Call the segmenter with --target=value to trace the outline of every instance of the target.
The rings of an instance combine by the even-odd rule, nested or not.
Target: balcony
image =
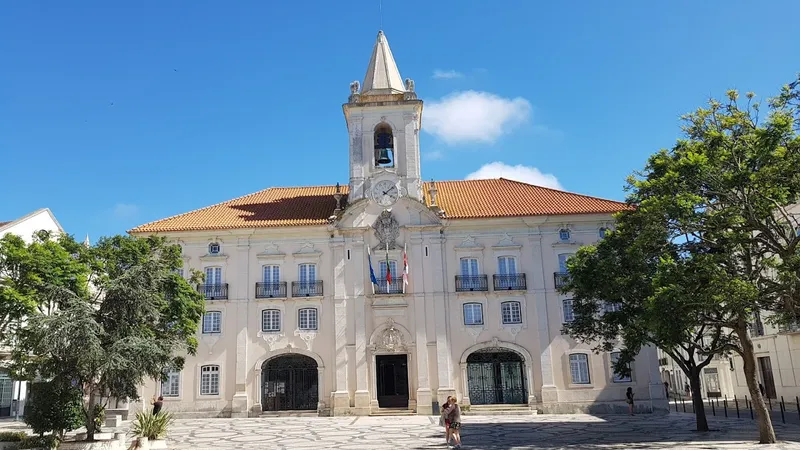
[[[323,295],[323,283],[320,279],[316,281],[296,281],[292,282],[292,297],[315,297]]]
[[[456,292],[483,292],[488,291],[488,275],[459,276],[458,274],[455,278]]]
[[[206,300],[221,300],[228,299],[228,286],[227,282],[222,284],[199,284],[197,287],[198,292],[204,295]]]
[[[256,282],[255,298],[287,298],[287,282]]]
[[[568,284],[569,280],[569,274],[566,272],[555,272],[554,275],[555,285],[556,289],[558,289]]]
[[[375,286],[374,293],[382,295],[401,294],[403,293],[403,282],[402,278],[393,278],[390,284],[385,281],[386,280],[380,281]]]
[[[526,275],[524,274],[497,274],[493,275],[493,289],[496,291],[504,291],[527,290]]]

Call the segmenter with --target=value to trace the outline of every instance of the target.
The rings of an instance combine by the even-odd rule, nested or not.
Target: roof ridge
[[[531,186],[556,192],[563,193],[590,199],[605,201],[623,204],[627,205],[627,202],[600,197],[583,194],[565,190],[561,190],[545,186],[535,185],[516,180],[500,177],[499,179],[520,184]]]

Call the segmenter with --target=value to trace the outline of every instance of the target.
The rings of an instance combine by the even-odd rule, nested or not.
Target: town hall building
[[[207,297],[196,356],[189,356],[182,371],[169,371],[166,381],[143,385],[142,396],[163,395],[166,409],[184,416],[249,416],[285,411],[310,411],[325,415],[366,415],[382,411],[408,411],[432,415],[449,395],[475,410],[485,406],[551,413],[627,411],[624,391],[632,386],[642,411],[667,409],[655,349],[647,348],[637,357],[629,377],[612,372],[616,352],[597,354],[562,333],[562,325],[574,319],[571,299],[556,290],[567,276],[565,262],[581,246],[598,241],[613,224],[612,214],[626,208],[626,204],[503,179],[423,182],[419,141],[424,106],[411,79],[402,79],[384,34],[379,31],[363,83],[353,82],[343,109],[349,134],[349,172],[348,183],[295,188],[273,187],[229,201],[136,227],[129,232],[135,236],[162,235],[183,247],[185,276],[193,269],[206,274],[198,289]]]

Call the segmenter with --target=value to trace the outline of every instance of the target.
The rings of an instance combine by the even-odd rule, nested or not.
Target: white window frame
[[[315,307],[303,307],[298,310],[298,329],[302,331],[318,331],[319,327],[319,309]],[[312,315],[304,317],[304,313],[311,314],[311,311],[313,311]]]
[[[575,255],[573,253],[561,253],[557,255],[558,263],[558,273],[568,273],[567,263],[568,259]]]
[[[166,398],[180,398],[181,382],[181,372],[173,369],[169,369],[164,372],[168,379],[161,382],[160,391],[160,395]]]
[[[223,284],[223,276],[224,274],[221,266],[208,266],[204,268],[205,278],[204,284],[209,285],[219,286]],[[209,278],[209,273],[211,275]]]
[[[311,263],[306,262],[298,264],[298,281],[300,284],[298,291],[299,295],[305,295],[316,291],[317,272],[318,268],[316,263]]]
[[[214,364],[210,364],[208,365],[204,365],[200,367],[200,396],[220,396],[221,380],[221,366]]]
[[[202,334],[221,334],[222,326],[222,311],[213,310],[211,311],[207,311],[203,314],[202,323]],[[214,327],[215,323],[213,317],[217,317],[216,324],[217,326],[215,331]],[[207,324],[207,316],[209,321]]]
[[[483,304],[479,302],[465,302],[462,306],[463,322],[465,326],[484,326],[485,320],[483,308]],[[473,310],[477,305],[477,310],[480,315],[480,321],[468,321],[468,309]],[[474,311],[470,314],[474,319]]]
[[[222,251],[221,246],[218,242],[210,242],[208,245],[207,250],[209,255],[217,255],[221,254]]]
[[[385,259],[379,262],[379,277],[378,281],[384,281],[385,283],[386,277],[386,261]],[[397,260],[390,260],[389,263],[390,270],[392,275],[392,279],[394,280],[398,277],[397,266]]]
[[[567,242],[570,240],[571,236],[571,230],[568,228],[562,228],[558,230],[559,240],[562,242]]]
[[[497,273],[501,275],[518,275],[517,264],[517,259],[515,256],[507,255],[497,256],[498,273]],[[509,261],[512,267],[513,268],[509,269]]]
[[[574,300],[570,298],[571,299],[562,299],[562,318],[563,323],[570,323],[574,322],[575,318],[574,307]]]
[[[622,352],[617,351],[609,353],[609,363],[612,383],[632,383],[632,375],[625,377],[621,376],[616,372],[614,370],[614,364],[618,359],[621,353]]]
[[[503,325],[513,325],[522,324],[522,307],[521,302],[512,300],[501,302],[501,320]],[[518,320],[514,322],[514,306],[516,306],[516,312],[518,315]],[[506,320],[506,307],[510,308],[509,315],[508,313],[509,320]]]
[[[261,325],[261,331],[265,333],[273,333],[280,332],[282,327],[282,315],[279,309],[269,308],[262,310]],[[273,326],[277,320],[277,328],[273,327],[265,327],[265,324],[269,323]],[[267,320],[267,315],[271,316],[269,320]]]
[[[582,386],[591,385],[590,355],[586,353],[570,353],[568,357],[570,372],[570,380],[572,385]],[[585,368],[585,373],[581,370]]]
[[[621,310],[622,306],[622,304],[617,302],[608,302],[604,301],[603,304],[603,309],[604,313],[617,312]]]

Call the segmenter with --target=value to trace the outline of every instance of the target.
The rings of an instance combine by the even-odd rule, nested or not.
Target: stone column
[[[542,381],[541,403],[558,403],[558,393],[554,378],[551,345],[551,335],[547,301],[549,286],[553,283],[552,276],[548,277],[545,271],[546,267],[542,245],[541,235],[537,233],[529,238],[530,245],[533,256],[532,279],[533,293],[535,297],[535,307],[540,347],[540,362]]]
[[[251,408],[251,412],[258,414],[262,413],[262,395],[263,395],[261,391],[262,387],[261,378],[262,371],[261,367],[257,367],[254,371],[255,381],[253,384],[253,393],[254,403]]]
[[[357,415],[368,415],[370,411],[370,402],[367,355],[367,351],[366,308],[364,268],[365,247],[364,241],[353,244],[353,252],[356,256],[351,262],[352,266],[350,272],[352,276],[355,317],[355,357],[356,379],[356,388],[353,413]]]
[[[323,400],[325,391],[324,372],[324,367],[318,367],[318,401],[317,410],[320,411],[324,408],[324,404]]]
[[[461,405],[470,405],[469,391],[468,382],[468,375],[467,370],[468,366],[467,363],[460,363],[461,374],[462,384],[462,394]]]
[[[231,406],[231,417],[248,417],[248,398],[246,389],[248,370],[247,356],[248,344],[248,323],[249,289],[250,281],[249,274],[250,263],[249,253],[250,247],[248,238],[240,238],[237,247],[236,265],[239,272],[238,279],[246,285],[236,287],[237,297],[234,301],[237,327],[236,344],[235,391]],[[228,312],[232,309],[229,303]]]
[[[335,385],[331,395],[331,415],[335,416],[349,414],[350,408],[350,399],[347,384],[347,368],[348,364],[347,355],[347,302],[344,249],[344,243],[338,241],[331,243],[333,272],[333,284],[334,292],[333,296],[334,310],[334,346],[335,364],[331,370],[335,370]],[[322,385],[322,378],[318,382]]]

